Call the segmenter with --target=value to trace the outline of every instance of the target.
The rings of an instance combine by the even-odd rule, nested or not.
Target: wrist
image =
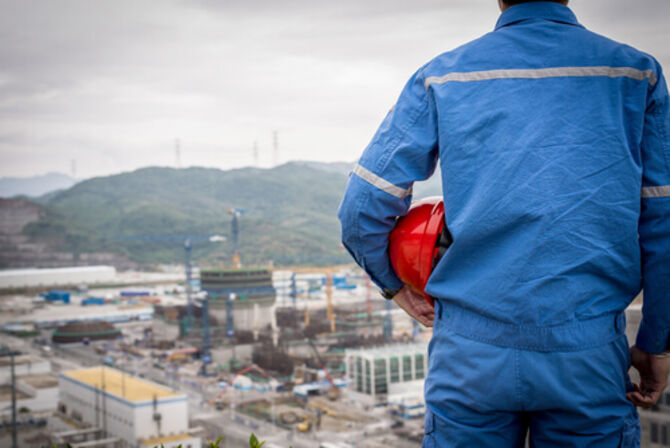
[[[381,292],[382,296],[383,297],[387,300],[393,300],[394,297],[399,293],[400,289],[395,290],[393,289],[383,288]]]
[[[670,358],[670,351],[665,351],[667,352],[664,352],[656,354],[652,354],[653,357],[662,359],[669,358]]]

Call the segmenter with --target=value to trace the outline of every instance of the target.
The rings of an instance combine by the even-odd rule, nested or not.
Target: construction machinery
[[[234,384],[235,380],[242,375],[243,375],[252,371],[256,371],[266,378],[271,382],[274,382],[278,384],[277,380],[256,364],[252,364],[247,367],[237,372],[219,393],[217,397],[217,401],[222,400],[229,386]]]
[[[339,398],[340,394],[340,390],[335,383],[333,378],[330,373],[324,361],[313,342],[311,339],[306,339],[312,349],[317,359],[321,369],[323,370],[329,383],[331,387],[329,390],[327,395],[330,400],[335,400]]]
[[[218,235],[155,235],[121,235],[110,238],[114,242],[122,241],[127,244],[131,243],[142,245],[153,244],[170,245],[182,242],[184,250],[184,263],[186,279],[187,313],[186,322],[182,328],[184,336],[193,325],[193,300],[192,273],[193,269],[192,258],[192,250],[194,245],[206,243],[219,243],[225,240],[225,237]]]
[[[201,356],[202,365],[199,373],[203,376],[208,376],[207,367],[211,362],[211,335],[209,321],[209,296],[206,294],[201,303],[202,308],[201,313],[202,343]]]
[[[187,238],[184,242],[185,256],[185,266],[186,284],[187,306],[187,319],[185,329],[186,333],[192,327],[193,323],[192,295],[192,272],[191,253],[192,249],[191,238]]]
[[[308,409],[312,409],[313,410],[318,409],[322,412],[331,417],[335,417],[337,415],[336,412],[332,410],[323,404],[318,402],[313,401],[308,404]]]
[[[227,212],[232,215],[231,230],[231,234],[233,247],[232,262],[233,268],[237,269],[241,269],[241,260],[239,252],[239,218],[245,211],[241,209],[231,208]]]
[[[335,333],[336,325],[335,314],[332,300],[333,282],[333,273],[329,272],[326,278],[326,288],[327,310],[327,318],[330,322],[330,327],[331,333]]]

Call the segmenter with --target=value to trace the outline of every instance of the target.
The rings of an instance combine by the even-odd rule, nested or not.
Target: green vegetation
[[[142,264],[180,262],[183,258],[182,242],[186,235],[201,236],[221,235],[229,238],[220,244],[194,238],[193,258],[203,264],[230,265],[231,246],[229,209],[234,207],[246,210],[240,219],[240,250],[243,264],[263,264],[270,260],[278,265],[347,263],[350,259],[339,243],[340,230],[336,214],[348,177],[340,172],[329,172],[295,163],[268,170],[249,168],[226,171],[202,168],[175,169],[167,168],[149,168],[112,176],[90,179],[54,195],[45,202],[43,216],[39,222],[26,226],[24,232],[36,240],[48,241],[59,249],[80,254],[99,251],[116,252]]]
[[[23,231],[34,240],[47,243],[52,248],[77,255],[93,252],[115,252],[141,264],[182,262],[184,256],[182,245],[186,236],[194,236],[193,259],[203,265],[230,266],[232,243],[230,239],[231,217],[227,212],[230,208],[244,209],[240,221],[240,254],[245,265],[265,265],[270,259],[277,265],[328,265],[346,263],[352,261],[340,244],[340,228],[336,213],[345,188],[349,169],[348,164],[322,164],[310,162],[286,164],[272,169],[245,168],[227,171],[204,168],[177,169],[152,167],[112,176],[95,178],[81,182],[69,189],[36,199],[42,206],[42,219],[25,227]],[[439,175],[429,181],[415,184],[416,198],[439,194],[441,189]],[[222,243],[208,242],[203,236],[221,235],[229,238]]]
[[[259,442],[259,441],[255,435],[255,434],[252,433],[250,437],[249,442],[250,448],[260,448],[263,446],[265,442]]]

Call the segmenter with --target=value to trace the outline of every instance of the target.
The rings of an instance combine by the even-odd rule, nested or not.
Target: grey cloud
[[[0,1],[0,135],[14,136],[0,144],[0,174],[30,174],[52,170],[57,159],[66,171],[71,158],[77,158],[81,175],[94,175],[151,164],[170,163],[174,138],[182,138],[184,163],[228,167],[251,163],[251,144],[258,140],[264,165],[270,163],[271,130],[279,129],[283,159],[355,160],[409,75],[431,57],[491,30],[498,15],[494,0],[384,0],[343,0],[338,2],[307,0],[142,0],[91,1],[87,0]],[[583,23],[597,31],[636,46],[657,56],[662,63],[670,64],[665,18],[670,11],[668,0],[572,0],[572,5]],[[31,154],[21,164],[21,154]]]

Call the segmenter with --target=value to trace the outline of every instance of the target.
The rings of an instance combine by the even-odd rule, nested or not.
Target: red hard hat
[[[417,292],[425,296],[429,303],[433,304],[433,298],[425,292],[425,287],[434,267],[434,263],[439,251],[438,242],[444,227],[444,205],[441,197],[432,197],[413,202],[407,214],[399,219],[389,238],[389,253],[392,266],[399,278]]]

